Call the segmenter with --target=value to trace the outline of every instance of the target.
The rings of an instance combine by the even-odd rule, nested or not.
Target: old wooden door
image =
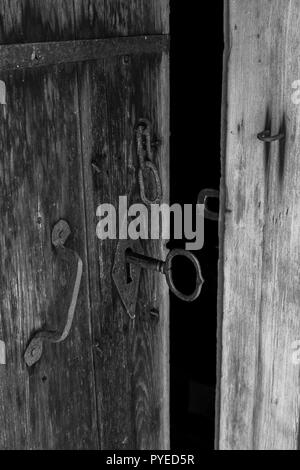
[[[299,301],[300,227],[299,95],[300,73],[300,0],[270,0],[227,0],[226,5],[225,24],[227,46],[225,56],[223,173],[222,191],[223,209],[223,221],[220,238],[224,241],[220,266],[220,370],[219,431],[216,444],[222,449],[299,449],[300,413],[299,374],[300,317]],[[264,131],[275,136],[273,141],[259,140],[256,135]]]
[[[0,233],[0,340],[6,347],[5,364],[0,365],[0,449],[163,449],[169,447],[168,390],[168,293],[163,276],[147,273],[142,276],[135,321],[131,320],[125,311],[111,276],[117,240],[99,241],[96,236],[96,209],[100,203],[118,203],[119,196],[127,195],[129,202],[140,202],[137,169],[135,127],[140,117],[151,121],[153,139],[161,141],[154,155],[163,182],[163,200],[168,201],[168,0],[0,0],[0,76],[1,84],[0,127],[0,186],[1,190]],[[68,338],[60,344],[45,343],[41,360],[31,367],[26,367],[23,354],[33,334],[43,328],[54,329],[66,320],[70,267],[61,262],[51,242],[52,227],[62,218],[69,223],[71,234],[67,243],[83,260],[83,275],[73,324]],[[165,245],[160,241],[145,244],[145,250],[152,255],[165,256]],[[158,317],[150,314],[153,309],[159,313]]]

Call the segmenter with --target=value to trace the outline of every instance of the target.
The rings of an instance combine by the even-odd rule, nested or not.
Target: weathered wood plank
[[[127,36],[147,34],[167,34],[169,31],[169,0],[95,0],[91,1],[81,0],[74,0],[75,4],[75,10],[77,38],[84,39],[95,37]]]
[[[0,173],[1,187],[1,233],[0,238],[1,254],[1,339],[5,341],[7,354],[5,366],[1,366],[0,401],[0,418],[1,424],[0,449],[74,449],[98,447],[97,423],[96,418],[87,285],[87,264],[85,241],[83,236],[85,220],[81,194],[82,184],[79,149],[80,145],[78,102],[76,91],[76,67],[61,66],[50,71],[32,71],[1,75],[6,84],[7,92],[7,105],[1,105],[0,143],[1,149]],[[51,232],[53,225],[61,218],[67,219],[73,231],[69,246],[78,252],[84,261],[85,271],[73,327],[69,338],[59,345],[45,344],[42,360],[31,369],[27,369],[23,357],[27,343],[34,332],[45,326],[54,328],[66,318],[67,306],[65,301],[68,267],[60,263],[51,244]]]
[[[223,282],[220,288],[223,307],[220,313],[222,324],[221,349],[220,430],[219,443],[220,449],[299,449],[300,396],[299,391],[299,362],[294,354],[300,337],[299,294],[300,228],[300,196],[299,183],[300,173],[298,132],[299,122],[299,104],[294,104],[292,83],[300,77],[299,49],[300,1],[273,0],[269,2],[238,0],[228,0],[228,58],[226,66],[227,88],[224,100],[226,108],[226,139],[222,195],[226,197],[224,215],[224,253],[222,266]],[[280,129],[286,132],[286,141],[264,144],[255,137],[266,128],[276,134]]]
[[[88,188],[86,202],[87,206],[89,259],[93,322],[93,329],[97,346],[96,380],[101,428],[101,444],[103,449],[164,449],[169,447],[169,404],[168,351],[168,291],[162,275],[143,273],[135,321],[130,320],[122,304],[111,276],[117,240],[98,241],[96,237],[96,210],[99,203],[110,202],[117,207],[119,196],[128,195],[128,204],[141,201],[138,191],[137,172],[137,160],[135,148],[135,126],[139,118],[148,117],[154,125],[154,136],[158,136],[163,142],[157,156],[164,187],[164,200],[168,201],[168,145],[169,135],[168,112],[168,59],[166,55],[145,56],[120,58],[95,64],[86,65],[82,70],[80,87],[82,118],[83,150],[86,184]],[[165,257],[164,243],[150,241],[144,245],[149,254]],[[158,321],[149,313],[154,308],[161,313]],[[97,164],[98,171],[92,170],[91,161]]]
[[[127,56],[78,68],[72,65],[9,73],[1,71],[0,78],[6,83],[8,102],[0,107],[4,122],[1,129],[3,205],[2,211],[3,229],[0,247],[7,256],[2,259],[1,278],[3,282],[0,340],[6,342],[6,366],[0,366],[0,418],[4,428],[0,435],[0,447],[17,449],[98,448],[100,439],[102,448],[121,449],[148,448],[165,448],[169,447],[168,366],[168,293],[164,280],[152,274],[144,279],[135,324],[130,323],[112,284],[109,267],[113,264],[115,245],[108,242],[100,246],[95,237],[95,205],[101,200],[116,199],[121,191],[132,190],[132,201],[137,199],[136,175],[132,163],[134,157],[133,124],[137,116],[152,118],[155,134],[161,137],[163,142],[157,156],[163,181],[168,181],[168,57],[161,53],[136,57]],[[0,43],[5,44],[40,42],[139,34],[162,34],[168,31],[168,1],[125,2],[120,0],[87,2],[56,0],[0,0]],[[74,231],[70,244],[84,260],[84,278],[70,339],[59,345],[47,345],[42,359],[29,373],[23,361],[23,353],[32,333],[45,324],[55,327],[65,314],[64,287],[67,268],[59,265],[51,246],[51,227],[60,218],[66,218]],[[103,178],[91,174],[90,158],[106,154]],[[164,244],[151,244],[151,254],[165,255]],[[150,306],[160,310],[160,321],[156,324],[149,312]],[[168,199],[168,187],[166,183],[163,198]],[[78,97],[78,76],[80,84]]]
[[[0,44],[11,44],[37,42],[46,42],[58,40],[101,38],[117,36],[130,36],[146,34],[161,34],[168,33],[169,13],[169,0],[31,0],[0,0]]]

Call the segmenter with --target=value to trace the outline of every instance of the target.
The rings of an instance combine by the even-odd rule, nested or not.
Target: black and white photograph
[[[203,465],[204,452],[275,450],[300,450],[300,158],[298,154],[298,120],[300,116],[300,0],[216,0],[208,2],[171,0],[0,0],[0,451],[96,451],[101,464],[139,468],[149,465]]]

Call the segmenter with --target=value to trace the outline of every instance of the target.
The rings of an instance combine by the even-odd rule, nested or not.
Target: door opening
[[[201,5],[202,22],[212,25],[211,32],[206,28],[199,28],[199,15],[191,15],[191,10],[183,6],[175,5],[171,11],[171,31],[172,35],[171,62],[171,203],[188,204],[196,204],[199,191],[206,188],[219,189],[220,179],[220,139],[223,39],[223,2],[218,4],[206,2]],[[171,296],[170,322],[171,334],[170,338],[171,378],[171,449],[205,449],[209,450],[214,448],[214,423],[216,372],[217,291],[218,265],[218,222],[206,219],[204,245],[202,249],[194,252],[201,264],[202,272],[205,281],[199,300],[190,304],[185,304]],[[182,247],[177,241],[171,240],[169,248]],[[183,265],[179,282],[186,283]],[[210,210],[216,210],[212,199]]]

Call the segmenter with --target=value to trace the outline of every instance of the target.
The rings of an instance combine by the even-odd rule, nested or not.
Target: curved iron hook
[[[257,138],[261,141],[265,142],[270,143],[274,141],[281,140],[285,138],[285,134],[282,132],[272,136],[270,130],[265,130],[257,135]]]

